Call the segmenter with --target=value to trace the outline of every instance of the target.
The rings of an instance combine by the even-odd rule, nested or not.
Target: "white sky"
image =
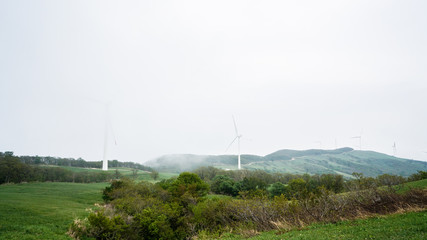
[[[0,151],[13,151],[18,155],[44,155],[102,160],[105,116],[103,102],[111,102],[110,115],[118,146],[109,138],[108,159],[141,162],[169,153],[223,154],[235,135],[231,115],[235,116],[242,139],[242,153],[264,155],[283,148],[294,149],[349,147],[358,148],[358,139],[350,138],[362,134],[362,149],[392,154],[392,144],[396,142],[397,156],[427,161],[427,27],[427,1],[299,1],[85,1],[0,0]],[[237,153],[236,145],[226,153]]]

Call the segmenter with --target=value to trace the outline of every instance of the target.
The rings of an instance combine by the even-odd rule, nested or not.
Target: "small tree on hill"
[[[159,172],[158,172],[154,170],[150,173],[150,176],[155,180],[157,180],[159,176]]]

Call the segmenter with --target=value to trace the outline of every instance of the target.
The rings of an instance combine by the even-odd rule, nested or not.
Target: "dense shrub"
[[[350,183],[356,190],[342,194],[338,194],[324,186],[316,187],[316,191],[310,191],[309,183],[302,178],[291,180],[287,186],[279,182],[272,185],[269,189],[269,197],[265,189],[249,182],[249,191],[241,191],[238,198],[229,197],[225,198],[216,197],[212,198],[204,197],[209,187],[196,174],[188,173],[182,173],[178,178],[154,184],[144,182],[138,183],[128,180],[117,180],[104,190],[104,198],[108,202],[103,209],[90,215],[87,224],[75,223],[70,228],[69,235],[75,238],[86,237],[94,237],[98,239],[188,239],[199,234],[206,235],[212,234],[218,236],[225,232],[264,231],[274,229],[289,229],[303,226],[315,222],[332,222],[377,214],[391,213],[402,209],[427,206],[427,191],[414,189],[402,194],[398,194],[390,188],[378,188],[372,185],[370,178],[366,179],[361,175]],[[225,182],[230,181],[230,177],[218,177],[214,182]],[[221,184],[215,184],[212,189],[221,189]],[[380,179],[396,179],[389,176],[384,176]]]
[[[275,182],[277,183],[272,184],[268,190],[271,198],[272,197],[283,195],[288,196],[290,195],[289,191],[289,187],[279,182]]]
[[[416,173],[411,175],[408,179],[410,181],[419,181],[417,180],[427,179],[427,171],[419,171]]]
[[[222,175],[216,175],[212,180],[211,187],[211,191],[218,194],[228,195],[233,196],[237,196],[241,188],[241,185],[239,184],[234,180],[228,176]]]

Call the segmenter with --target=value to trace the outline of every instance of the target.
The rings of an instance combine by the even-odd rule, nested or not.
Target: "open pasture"
[[[20,184],[0,185],[0,239],[72,239],[65,234],[73,219],[85,217],[87,213],[85,209],[94,207],[94,203],[102,203],[102,189],[108,185],[108,183],[93,183],[89,184],[71,183],[46,182],[44,183],[26,183]]]

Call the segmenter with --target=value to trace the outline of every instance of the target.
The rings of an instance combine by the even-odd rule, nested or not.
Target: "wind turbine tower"
[[[359,150],[363,149],[362,148],[362,136],[363,128],[359,136],[355,136],[351,138],[358,138],[359,140]]]
[[[106,104],[105,122],[104,137],[104,145],[103,162],[102,169],[103,171],[107,171],[108,169],[107,150],[108,146],[108,120],[109,104]]]
[[[105,106],[106,111],[105,114],[105,120],[104,139],[104,148],[103,159],[102,170],[107,172],[108,168],[107,152],[108,146],[109,128],[111,128],[111,130],[114,140],[116,146],[117,144],[111,124],[109,117],[109,113],[110,103],[106,103]]]
[[[396,156],[397,148],[396,149],[396,144],[395,141],[392,147],[393,149],[393,156]]]
[[[238,150],[238,168],[240,171],[241,167],[241,163],[240,148],[240,138],[243,136],[239,134],[238,131],[235,119],[234,120],[234,116],[232,116],[235,130],[236,137],[233,140],[229,145],[230,146],[228,146],[226,151],[231,147],[233,143],[237,140]]]

